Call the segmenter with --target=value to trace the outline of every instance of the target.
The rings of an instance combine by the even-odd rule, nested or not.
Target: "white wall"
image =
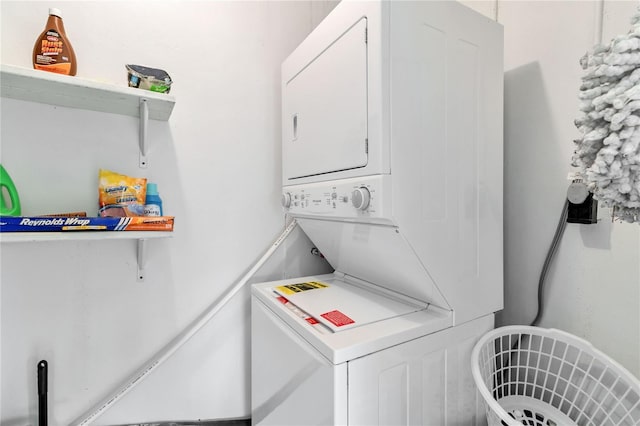
[[[142,174],[158,182],[167,213],[177,216],[175,239],[150,243],[146,283],[135,282],[135,246],[133,242],[56,243],[1,246],[2,392],[0,423],[10,425],[36,419],[35,366],[40,357],[50,360],[52,424],[66,424],[109,391],[175,335],[246,270],[282,227],[279,199],[279,63],[335,3],[301,2],[87,2],[61,2],[67,28],[79,59],[79,76],[124,83],[124,63],[138,63],[167,69],[175,80],[176,110],[168,123],[152,123],[151,167]],[[593,44],[596,2],[465,1],[470,6],[505,25],[505,307],[500,323],[528,323],[534,316],[538,275],[564,201],[575,129],[580,71],[577,60]],[[137,175],[136,120],[2,100],[1,160],[19,186],[26,214],[95,207],[96,170],[101,166]],[[640,226],[614,223],[601,211],[602,220],[594,226],[569,224],[548,279],[547,309],[542,324],[582,335],[639,376],[640,372]],[[245,293],[227,307],[188,352],[203,354],[199,359],[179,354],[100,420],[102,424],[167,419],[223,418],[248,415],[248,297]],[[49,3],[1,1],[1,62],[29,67],[32,44],[44,24]],[[637,1],[605,1],[604,39],[626,31]],[[74,124],[70,134],[48,127],[57,137],[42,139],[37,126],[24,124],[24,116],[38,117],[38,124]]]
[[[157,181],[167,214],[176,216],[175,238],[149,242],[145,283],[136,282],[136,247],[133,241],[87,242],[58,242],[2,245],[1,267],[2,394],[0,422],[7,425],[35,423],[37,412],[35,370],[38,359],[49,360],[50,425],[66,425],[111,391],[227,290],[255,261],[284,227],[280,199],[280,63],[332,7],[332,2],[70,2],[1,2],[1,62],[31,68],[31,51],[37,35],[43,30],[49,6],[61,7],[66,29],[77,55],[79,77],[126,85],[126,62],[167,69],[174,81],[172,93],[178,99],[170,122],[150,122],[150,167],[145,170],[137,168],[137,119],[126,117],[2,99],[1,158],[19,188],[24,216],[82,209],[93,215],[97,208],[97,172],[100,167]],[[177,419],[207,419],[249,416],[249,305],[246,291],[235,298],[194,342],[190,351],[179,353],[161,369],[174,381],[148,381],[143,404],[118,403],[98,424]]]
[[[572,121],[578,116],[578,90],[583,72],[577,61],[595,42],[597,16],[603,17],[603,40],[606,44],[616,35],[626,33],[630,27],[630,19],[638,5],[637,1],[606,1],[599,16],[597,1],[523,1],[465,2],[491,18],[496,18],[504,25],[505,43],[505,176],[505,308],[499,319],[500,324],[527,324],[535,318],[538,278],[559,218],[568,185],[567,176],[574,147],[573,141],[579,134]],[[557,254],[546,281],[546,308],[540,326],[563,329],[586,339],[640,377],[640,228],[637,224],[611,223],[610,211],[601,208],[597,225],[568,224]]]

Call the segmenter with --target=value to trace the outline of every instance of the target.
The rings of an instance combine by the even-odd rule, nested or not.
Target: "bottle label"
[[[147,216],[161,216],[160,207],[159,205],[155,204],[146,204],[144,207],[144,215]]]
[[[45,32],[44,36],[40,41],[40,46],[37,48],[34,69],[44,70],[64,74],[69,74],[71,69],[70,54],[65,42],[58,31],[54,29],[50,29]]]

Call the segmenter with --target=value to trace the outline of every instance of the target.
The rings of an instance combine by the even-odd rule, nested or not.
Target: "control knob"
[[[289,192],[285,192],[284,194],[283,192],[281,199],[281,203],[284,208],[289,208],[291,205],[291,195]]]
[[[370,201],[370,194],[369,190],[365,187],[360,187],[352,192],[352,203],[355,208],[359,210],[365,210],[368,208]]]

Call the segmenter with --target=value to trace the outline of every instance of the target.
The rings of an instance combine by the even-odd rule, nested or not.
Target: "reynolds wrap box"
[[[18,217],[0,216],[0,232],[49,232],[72,231],[173,231],[174,217],[167,216],[145,217]]]

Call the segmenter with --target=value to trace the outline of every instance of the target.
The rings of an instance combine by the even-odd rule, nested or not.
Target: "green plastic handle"
[[[7,216],[21,216],[21,205],[16,187],[8,173],[1,164],[0,167],[0,215]],[[5,198],[5,193],[8,194],[8,198],[10,202],[10,206],[7,206]]]

